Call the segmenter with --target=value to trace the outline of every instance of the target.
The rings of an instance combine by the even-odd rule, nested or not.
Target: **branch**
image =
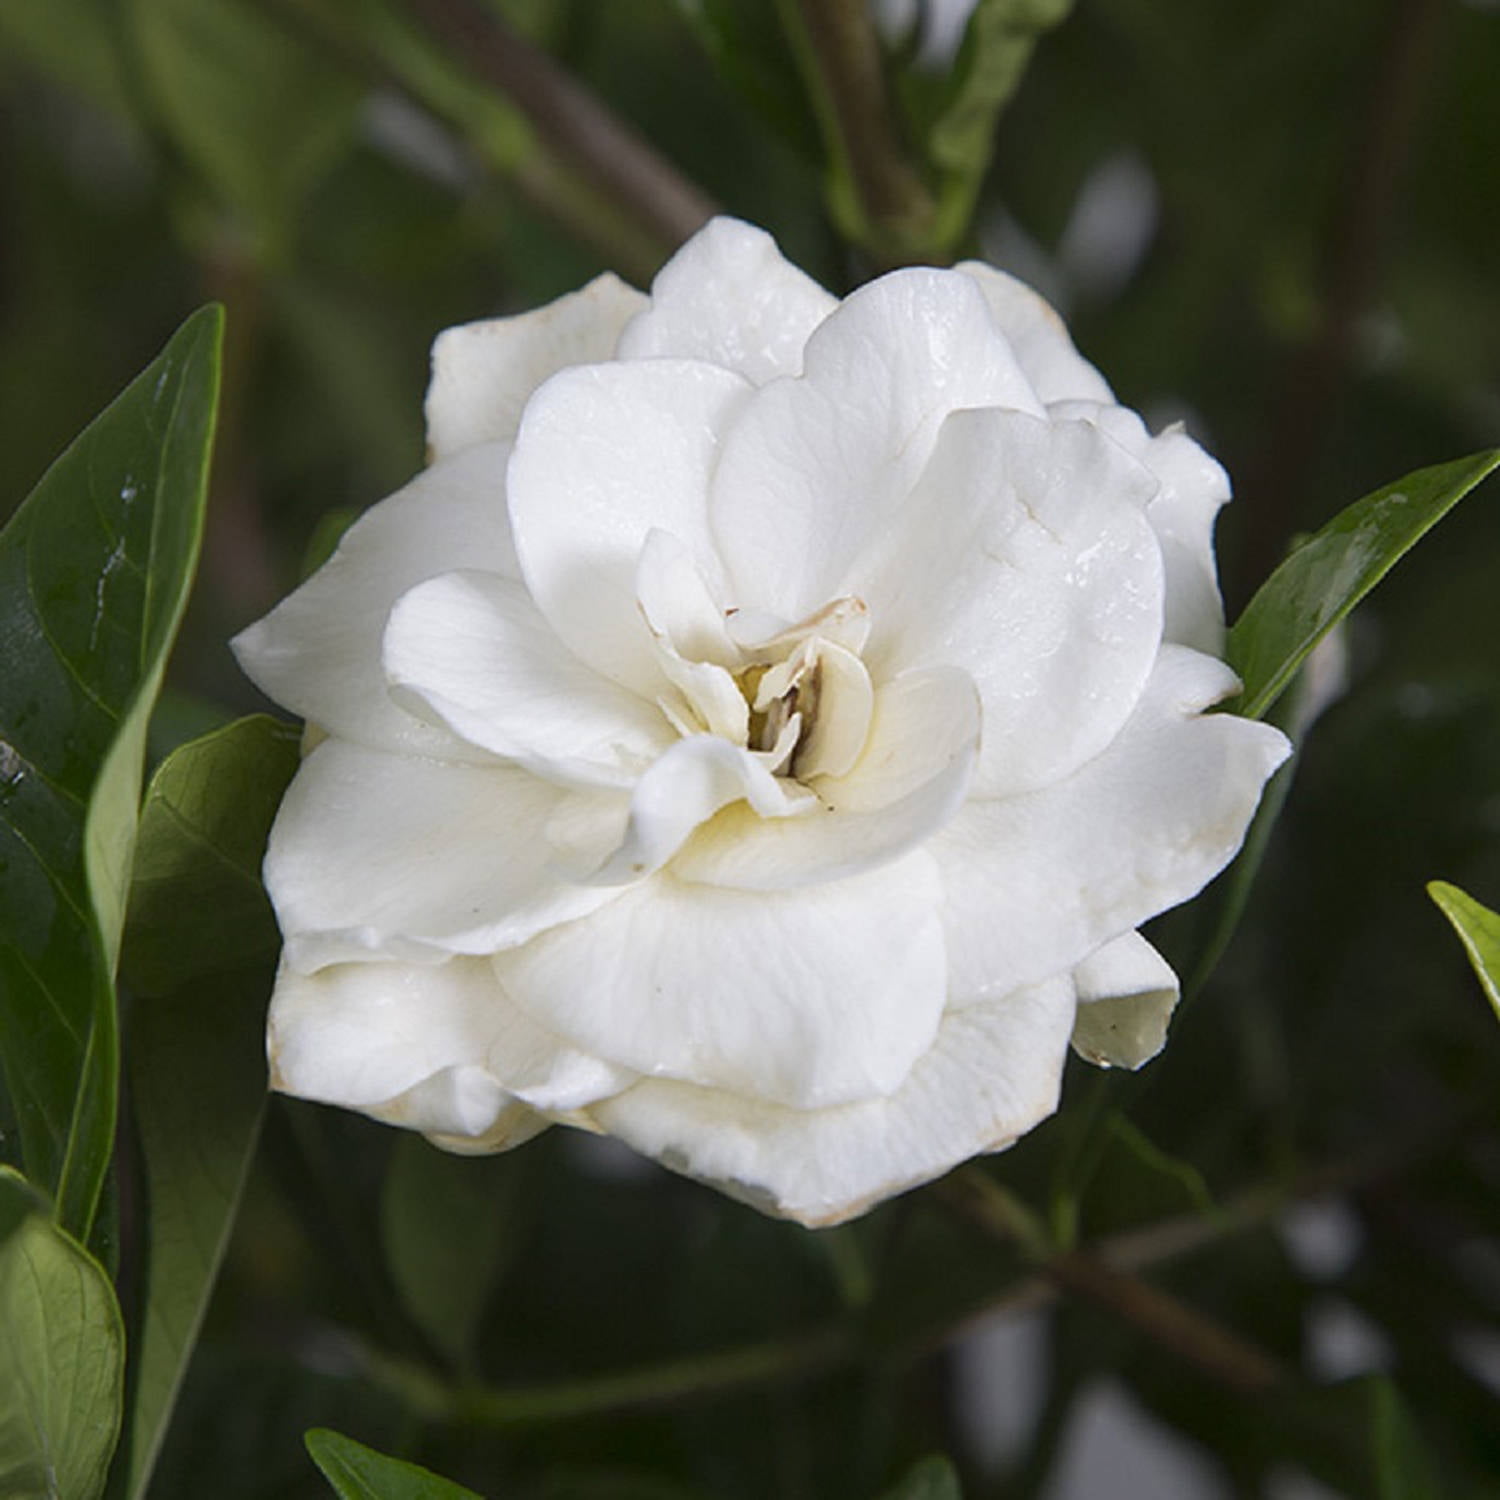
[[[472,0],[410,0],[412,12],[427,30],[475,72],[504,93],[527,118],[550,149],[673,249],[717,212],[715,203],[552,59],[492,12],[480,9]]]
[[[1262,1393],[1287,1378],[1279,1365],[1261,1349],[1160,1289],[1084,1250],[1047,1252],[1029,1213],[982,1171],[969,1168],[949,1179],[944,1188],[948,1201],[994,1237],[1018,1247],[1038,1261],[1039,1273],[1060,1290],[1085,1298],[1109,1309],[1162,1347],[1178,1355],[1221,1384],[1246,1395]]]
[[[902,259],[909,250],[918,253],[935,215],[935,203],[905,155],[889,105],[879,44],[864,0],[795,0],[789,20],[800,27],[815,97],[832,147],[847,167],[863,218],[887,251]]]

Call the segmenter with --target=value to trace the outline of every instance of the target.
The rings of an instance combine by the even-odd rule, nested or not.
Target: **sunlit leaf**
[[[136,1360],[128,1494],[144,1494],[227,1242],[257,1137],[265,1097],[264,1016],[279,940],[258,872],[274,811],[298,762],[297,731],[268,717],[246,718],[177,749],[154,774],[142,812],[123,968],[138,998],[131,1017],[129,1057],[133,1101],[144,1163],[148,1252]]]
[[[348,1438],[327,1429],[315,1429],[306,1434],[306,1446],[314,1461],[342,1500],[481,1500],[474,1492],[437,1476],[418,1466],[384,1456]]]
[[[1235,710],[1249,718],[1261,718],[1289,684],[1295,671],[1317,644],[1454,505],[1500,465],[1499,448],[1415,472],[1354,503],[1294,550],[1255,594],[1229,633],[1227,656],[1245,685]]]
[[[0,1168],[0,1405],[0,1494],[11,1500],[90,1500],[101,1492],[121,1419],[124,1336],[113,1288],[99,1265],[41,1209],[37,1192],[9,1168]]]
[[[1500,1018],[1500,915],[1482,905],[1457,887],[1443,881],[1432,881],[1427,887],[1428,893],[1451,923],[1464,947],[1485,994]]]
[[[51,468],[0,537],[0,638],[6,669],[0,681],[0,1054],[27,1175],[55,1194],[62,1225],[86,1239],[113,1145],[118,1045],[112,981],[123,921],[147,725],[196,564],[218,385],[222,313],[207,308],[185,323],[160,357],[98,418]]]

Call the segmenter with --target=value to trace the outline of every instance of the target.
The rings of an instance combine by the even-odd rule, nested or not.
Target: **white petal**
[[[1153,437],[1135,412],[1119,406],[1096,407],[1080,403],[1058,407],[1053,414],[1079,417],[1091,421],[1151,471],[1160,482],[1160,489],[1145,513],[1161,544],[1166,579],[1164,638],[1215,655],[1222,654],[1225,631],[1213,546],[1213,531],[1217,513],[1230,498],[1230,481],[1223,467],[1176,425]]]
[[[1165,645],[1139,707],[1112,745],[1068,778],[1040,791],[995,801],[970,801],[927,846],[943,869],[950,958],[957,988],[964,993],[996,994],[1081,962],[1105,942],[1199,891],[1237,852],[1266,780],[1290,751],[1284,736],[1273,728],[1225,714],[1201,714],[1199,710],[1237,690],[1238,682],[1226,665],[1185,648]]]
[[[723,217],[714,219],[683,245],[654,278],[649,306],[634,318],[620,339],[619,358],[669,357],[699,359],[731,369],[759,386],[779,376],[800,374],[804,346],[814,330],[837,306],[836,300],[813,280],[783,258],[770,234],[740,221]]]
[[[505,766],[460,766],[389,755],[330,739],[305,758],[284,799],[270,838],[264,875],[284,933],[288,961],[305,973],[344,960],[389,958],[430,965],[452,954],[481,954],[526,940],[539,930],[595,909],[614,894],[564,881],[547,835],[549,821],[567,795],[522,770]]]
[[[268,615],[239,634],[231,644],[244,671],[271,699],[330,733],[376,748],[463,759],[489,759],[442,729],[413,717],[390,700],[380,659],[380,639],[391,605],[415,584],[456,567],[474,567],[513,577],[518,573],[504,504],[506,446],[479,447],[427,470],[399,492],[369,510],[345,534],[331,560]]]
[[[975,1154],[1003,1149],[1055,1111],[1074,1008],[1072,985],[1064,975],[997,1000],[945,1014],[935,1041],[893,1096],[808,1112],[680,1083],[646,1079],[589,1111],[600,1126],[674,1170],[704,1180],[758,1208],[817,1228],[852,1218],[887,1197],[938,1176]]]
[[[991,410],[955,413],[945,424],[936,451],[910,499],[841,585],[867,601],[873,629],[866,657],[875,676],[943,662],[971,674],[984,706],[984,741],[973,791],[979,797],[1006,795],[1055,782],[1101,750],[1113,738],[1139,698],[1160,641],[1163,581],[1159,545],[1142,511],[1157,487],[1150,473],[1086,422],[1049,422],[1017,413]]]
[[[1073,970],[1079,1008],[1072,1038],[1073,1048],[1094,1064],[1138,1069],[1163,1049],[1169,1020],[1179,998],[1180,990],[1176,974],[1156,950],[1139,933],[1131,931],[1103,946]]]
[[[549,780],[627,786],[676,738],[661,711],[580,662],[557,638],[519,582],[490,574],[467,571],[444,574],[409,591],[393,608],[382,646],[386,675],[397,700],[414,713],[442,723],[469,743],[512,761]]]
[[[803,817],[768,820],[738,806],[727,808],[682,849],[672,867],[681,879],[752,890],[790,890],[844,877],[891,862],[927,841],[958,811],[968,790],[980,733],[979,703],[972,682],[961,672],[942,669],[903,676],[875,693],[870,733],[862,755],[846,777],[819,777],[814,785],[823,807]]]
[[[628,823],[620,846],[592,879],[603,885],[627,884],[655,871],[670,860],[697,827],[730,803],[744,803],[749,817],[784,820],[817,805],[811,794],[774,776],[754,753],[712,734],[702,734],[679,740],[645,772],[632,793]]]
[[[984,295],[995,320],[1014,349],[1022,369],[1044,404],[1074,399],[1113,404],[1113,393],[1098,370],[1078,354],[1063,320],[1044,298],[1017,278],[977,261],[961,262],[955,269],[974,280]]]
[[[776,382],[758,391],[728,436],[712,488],[712,526],[737,596],[731,601],[797,620],[826,604],[855,555],[888,520],[925,465],[943,418],[956,408],[999,405],[1040,414],[1041,408],[971,279],[948,271],[908,270],[890,274],[853,293],[817,330],[807,345],[804,378]]]
[[[740,651],[727,634],[725,610],[685,544],[659,528],[648,532],[637,563],[636,584],[638,602],[650,629],[682,658],[735,669],[740,663]]]
[[[337,965],[308,977],[285,965],[278,975],[267,1030],[273,1087],[296,1096],[355,1109],[427,1133],[489,1143],[489,1150],[516,1143],[539,1128],[531,1109],[570,1112],[619,1091],[633,1076],[572,1049],[525,1016],[508,1000],[486,959],[456,958],[440,964],[418,966],[379,962]]]
[[[890,1092],[932,1040],[944,1002],[946,975],[934,869],[920,852],[866,875],[790,893],[749,894],[681,883],[665,873],[628,890],[596,914],[495,957],[496,970],[518,1005],[582,1050],[635,1070],[807,1108]]]
[[[622,328],[648,302],[644,295],[607,273],[544,307],[518,315],[452,327],[439,335],[432,349],[432,374],[425,405],[429,452],[435,461],[483,442],[514,439],[526,400],[546,379],[567,366],[600,362],[613,356]]]
[[[649,699],[661,690],[661,679],[636,599],[636,570],[649,531],[658,527],[682,541],[711,588],[722,590],[721,568],[708,532],[707,493],[723,430],[751,390],[740,377],[706,364],[658,360],[574,368],[553,378],[529,403],[509,470],[510,512],[521,564],[533,597],[556,631],[580,658]]]

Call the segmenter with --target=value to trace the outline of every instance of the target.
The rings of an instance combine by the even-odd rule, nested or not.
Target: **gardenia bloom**
[[[455,1151],[504,1150],[556,1121],[603,1133],[764,1209],[814,1225],[838,1222],[977,1153],[1002,1149],[1055,1110],[1068,1042],[1095,1062],[1136,1067],[1160,1048],[1178,984],[1136,925],[1197,892],[1236,853],[1264,782],[1289,749],[1278,730],[1207,709],[1239,688],[1225,663],[1210,528],[1229,491],[1223,470],[1178,428],[1154,437],[1076,352],[1054,312],[1021,283],[983,265],[892,272],[839,302],[784,260],[764,232],[718,219],[687,243],[644,296],[609,275],[535,313],[447,330],[437,341],[427,406],[431,467],[351,527],[331,562],[235,643],[250,677],[318,731],[274,824],[265,873],[286,941],[269,1023],[274,1086],[416,1129]]]

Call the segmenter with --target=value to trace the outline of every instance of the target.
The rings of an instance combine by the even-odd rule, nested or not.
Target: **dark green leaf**
[[[120,1423],[125,1339],[113,1288],[99,1265],[39,1208],[35,1190],[9,1168],[0,1168],[0,1223],[11,1225],[0,1246],[0,1489],[7,1500],[92,1500],[102,1489]]]
[[[382,1196],[382,1234],[389,1271],[412,1317],[449,1359],[461,1365],[468,1359],[486,1302],[509,1252],[514,1248],[513,1223],[518,1178],[514,1173],[496,1174],[492,1160],[461,1157],[438,1150],[419,1137],[403,1133],[393,1152]]]
[[[940,1455],[930,1455],[913,1466],[898,1484],[885,1492],[880,1500],[961,1500],[962,1493],[956,1473],[948,1459]]]
[[[348,1438],[327,1429],[315,1429],[307,1433],[305,1441],[309,1454],[342,1500],[481,1500],[474,1492],[441,1478],[418,1466],[384,1456]]]
[[[62,1225],[86,1239],[113,1144],[118,1044],[112,982],[123,919],[148,721],[196,565],[217,393],[222,314],[207,308],[185,323],[160,357],[93,423],[48,472],[0,537],[0,641],[6,666],[0,686],[0,1054],[28,1176],[54,1192]]]
[[[136,850],[122,961],[123,977],[140,994],[165,994],[188,982],[274,956],[279,944],[274,917],[261,883],[260,868],[272,819],[298,762],[299,730],[268,717],[256,716],[237,721],[177,749],[153,776],[144,804]]]
[[[1499,448],[1415,472],[1350,505],[1290,555],[1256,593],[1229,633],[1227,657],[1245,683],[1236,711],[1250,718],[1261,718],[1289,684],[1295,671],[1317,644],[1454,505],[1500,465]]]
[[[1427,887],[1428,893],[1451,923],[1464,947],[1485,994],[1500,1018],[1500,915],[1482,905],[1457,887],[1443,881],[1432,881]]]
[[[363,91],[354,81],[331,70],[261,7],[242,0],[130,0],[129,18],[150,98],[177,147],[225,202],[240,212],[258,235],[261,249],[274,251],[289,232],[302,196],[332,164],[350,136]]]
[[[1404,1404],[1390,1380],[1376,1380],[1371,1391],[1372,1437],[1379,1500],[1435,1500],[1439,1493],[1425,1451]]]

